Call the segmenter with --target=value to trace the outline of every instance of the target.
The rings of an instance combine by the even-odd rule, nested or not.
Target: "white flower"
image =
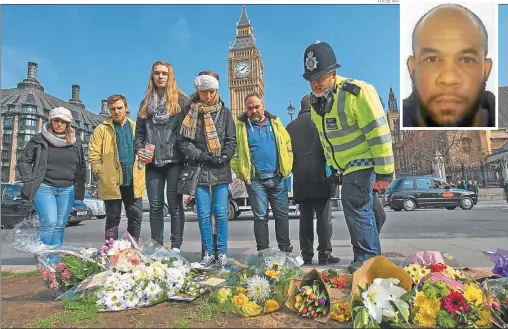
[[[96,248],[82,248],[80,253],[90,258],[98,253],[98,249]]]
[[[132,294],[127,298],[126,299],[126,307],[128,308],[132,308],[137,306],[140,300],[137,295],[133,294]]]
[[[108,276],[104,284],[104,287],[109,288],[117,289],[119,287],[119,283],[120,281],[118,276],[114,274],[109,276]]]
[[[264,303],[270,296],[271,293],[269,281],[265,278],[258,275],[255,275],[247,280],[247,295],[249,299],[254,301],[260,304]]]
[[[145,272],[146,270],[146,277],[149,279],[153,278],[155,275],[153,265],[152,263],[151,265],[146,267]]]
[[[390,301],[400,300],[398,299],[407,291],[393,283],[397,281],[396,279],[388,279],[376,278],[366,291],[362,293],[363,300],[364,304],[368,311],[368,312],[377,323],[381,323],[383,315],[386,317],[392,317],[395,315],[395,311]]]
[[[125,240],[115,240],[111,248],[108,253],[109,257],[110,256],[114,255],[124,250],[132,247],[131,243],[129,241]]]
[[[147,297],[147,298],[151,298],[155,296],[162,290],[159,286],[152,282],[150,282],[144,290],[144,292]]]
[[[152,270],[153,268],[154,276],[159,277],[164,277],[166,274],[166,266],[159,262],[155,262],[152,264],[151,265]]]
[[[140,264],[133,269],[132,274],[134,280],[138,281],[146,279],[148,275],[147,274],[147,268],[144,264]]]
[[[122,300],[115,303],[109,307],[112,311],[119,311],[124,310],[126,309],[126,305],[125,301]]]
[[[104,303],[106,307],[111,308],[112,308],[113,305],[123,301],[124,297],[124,295],[123,291],[117,290],[119,291],[114,291],[106,294],[104,297],[105,301]]]

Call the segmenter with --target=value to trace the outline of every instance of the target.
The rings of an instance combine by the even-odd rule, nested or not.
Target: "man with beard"
[[[373,185],[376,180],[379,191],[387,187],[393,178],[394,162],[391,134],[379,96],[374,87],[366,82],[338,76],[336,71],[340,66],[330,45],[324,42],[317,41],[306,48],[304,55],[304,77],[309,83],[312,90],[311,99],[311,117],[318,131],[327,162],[332,169],[331,179],[333,184],[342,184],[342,204],[353,247],[354,259],[348,270],[353,272],[363,265],[364,261],[381,254],[381,248],[373,210]]]
[[[445,4],[433,8],[422,17],[416,25],[413,34],[413,55],[408,58],[407,65],[412,82],[413,91],[410,97],[403,102],[403,127],[495,127],[495,97],[491,92],[485,91],[487,81],[492,68],[492,60],[487,58],[488,48],[488,35],[485,27],[481,20],[468,9],[456,4]]]

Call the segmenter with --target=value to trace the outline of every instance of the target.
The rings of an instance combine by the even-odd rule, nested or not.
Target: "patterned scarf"
[[[147,106],[148,110],[148,113],[152,115],[152,120],[154,124],[163,124],[167,122],[169,118],[169,114],[168,114],[165,106],[167,99],[166,93],[160,100],[158,95],[155,91],[150,94]]]
[[[219,96],[217,92],[216,97],[213,103],[214,105],[207,106],[200,102],[192,102],[189,113],[186,116],[182,124],[180,132],[183,136],[195,141],[198,114],[202,113],[204,117],[204,131],[208,149],[211,154],[215,156],[221,156],[221,145],[214,122],[212,118],[211,114],[219,111],[222,107],[222,102],[219,101]]]

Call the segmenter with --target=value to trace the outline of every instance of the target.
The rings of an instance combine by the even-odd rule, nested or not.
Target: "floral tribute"
[[[412,291],[407,291],[399,286],[401,280],[394,278],[377,278],[365,289],[358,285],[359,291],[361,295],[361,300],[354,300],[352,305],[354,314],[353,328],[380,328],[381,325],[387,325],[402,328],[408,328],[410,311],[409,302],[412,296]]]
[[[352,317],[352,310],[350,301],[345,300],[347,301],[344,301],[338,302],[333,305],[331,313],[330,312],[330,317],[336,321],[343,323],[343,322],[347,322],[351,321]]]
[[[465,284],[462,289],[450,285],[442,281],[426,280],[420,288],[413,303],[413,309],[412,314],[414,323],[421,326],[428,327],[451,328],[467,328],[490,327],[490,311],[485,306],[483,293],[480,287],[475,283]]]
[[[351,286],[352,279],[351,275],[347,274],[344,274],[332,269],[324,270],[321,274],[323,279],[327,285],[331,288],[335,289],[339,289],[350,288]]]
[[[441,272],[449,278],[453,280],[459,279],[464,277],[460,271],[456,270],[452,267],[445,264],[440,263],[438,264],[432,264],[426,265],[412,264],[405,267],[404,269],[411,277],[414,283],[418,283],[427,275],[433,273],[437,273]]]
[[[502,278],[492,279],[484,281],[484,292],[491,310],[491,320],[497,327],[502,328],[508,328],[508,280],[507,276]]]
[[[325,316],[329,313],[330,305],[329,298],[325,288],[320,280],[314,280],[311,283],[306,281],[302,287],[295,286],[295,303],[294,308],[298,311],[298,316],[314,319]]]

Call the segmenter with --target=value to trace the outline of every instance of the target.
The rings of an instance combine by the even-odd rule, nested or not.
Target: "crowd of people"
[[[393,177],[394,165],[391,136],[382,105],[374,87],[363,81],[350,79],[337,75],[338,64],[332,48],[326,43],[317,41],[309,46],[304,53],[304,76],[313,91],[303,98],[301,110],[297,119],[285,127],[279,117],[267,111],[262,95],[254,92],[244,98],[245,111],[235,120],[219,94],[219,76],[211,71],[200,72],[194,79],[194,93],[188,97],[178,86],[172,65],[159,60],[152,65],[146,93],[140,105],[136,121],[127,117],[128,103],[122,94],[108,96],[107,103],[111,116],[96,128],[91,137],[88,148],[88,161],[98,181],[98,197],[105,201],[106,210],[105,239],[117,239],[123,203],[127,220],[127,231],[135,240],[140,238],[143,213],[142,198],[146,189],[150,206],[150,236],[161,245],[165,244],[163,209],[166,200],[171,218],[170,241],[172,250],[179,253],[183,242],[185,219],[182,198],[182,188],[191,186],[195,199],[203,252],[200,266],[207,268],[216,262],[223,267],[228,261],[228,221],[227,208],[232,172],[245,183],[253,214],[253,229],[257,250],[270,248],[268,221],[269,204],[274,217],[276,242],[282,252],[293,253],[290,232],[287,176],[293,174],[294,198],[300,206],[300,251],[305,264],[312,264],[314,253],[313,217],[317,216],[318,264],[337,264],[341,259],[332,255],[332,231],[330,201],[332,186],[342,185],[342,204],[353,247],[354,259],[349,268],[352,273],[368,259],[381,254],[379,234],[385,215],[376,193],[389,185]],[[66,221],[74,200],[84,198],[85,163],[82,145],[71,126],[72,114],[67,108],[59,107],[52,110],[41,134],[34,136],[19,158],[23,197],[32,201],[41,220],[40,237],[45,244],[61,245]],[[213,238],[212,215],[216,226],[216,246]]]

